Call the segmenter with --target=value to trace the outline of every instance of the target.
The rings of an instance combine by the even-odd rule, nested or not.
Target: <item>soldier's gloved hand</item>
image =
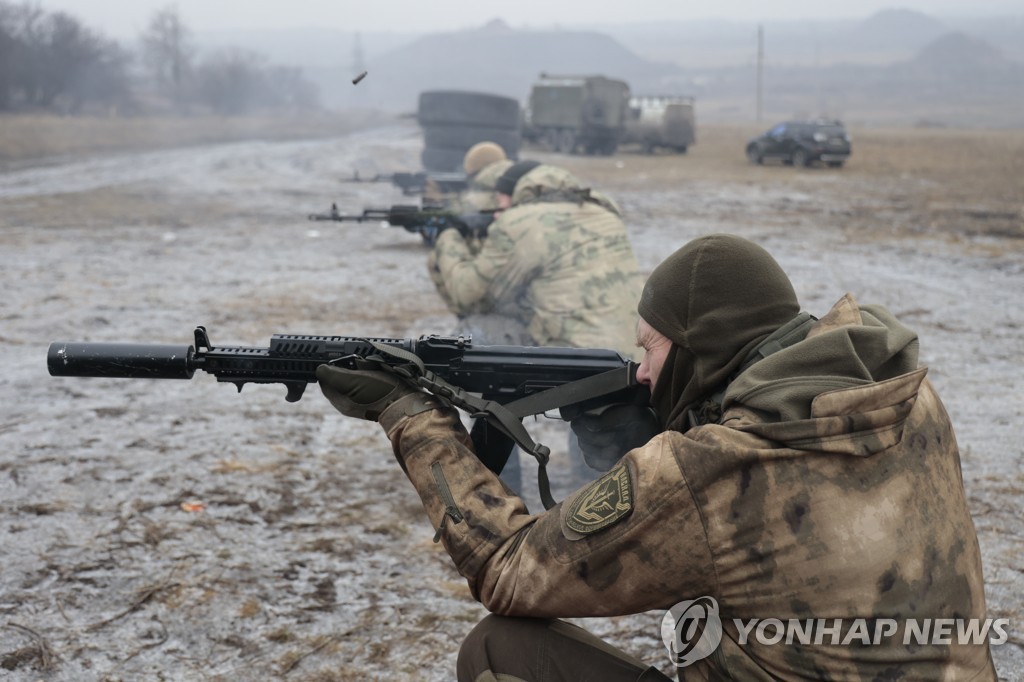
[[[431,225],[427,225],[418,229],[425,246],[432,247],[435,245],[437,238],[443,228]]]
[[[386,411],[400,402],[404,405],[419,401],[426,410],[431,396],[425,394],[403,377],[389,372],[366,370],[350,370],[326,364],[318,367],[316,374],[321,390],[325,396],[338,411],[347,416],[378,422]]]
[[[663,430],[654,410],[648,406],[622,403],[586,413],[570,421],[572,429],[577,438],[580,449],[588,466],[599,471],[608,471],[627,451],[642,446]]]

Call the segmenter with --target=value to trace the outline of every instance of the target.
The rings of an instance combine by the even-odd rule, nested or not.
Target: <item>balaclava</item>
[[[673,343],[656,383],[651,401],[667,430],[687,430],[687,411],[698,409],[717,390],[723,387],[751,351],[770,334],[793,318],[800,309],[791,281],[771,255],[755,243],[733,235],[713,234],[690,241],[656,267],[646,282],[638,306],[639,315]]]
[[[516,163],[507,169],[499,178],[496,183],[495,188],[497,192],[511,196],[514,194],[515,187],[520,178],[541,164],[537,161],[529,160],[524,160]]]

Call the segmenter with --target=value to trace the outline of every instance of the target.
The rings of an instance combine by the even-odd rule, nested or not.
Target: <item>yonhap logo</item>
[[[909,619],[901,620],[882,617],[860,617],[851,619],[831,618],[768,618],[730,619],[736,633],[734,643],[743,649],[755,642],[761,646],[783,645],[803,647],[836,646],[854,646],[860,648],[875,646],[901,646],[1000,645],[1009,641],[1010,619],[949,618]],[[723,624],[717,601],[712,596],[703,596],[696,599],[679,602],[666,613],[661,624],[661,635],[673,665],[686,667],[711,655],[723,640]]]
[[[661,629],[662,637],[673,663],[677,666],[684,667],[709,656],[720,644],[722,637],[722,628],[717,602],[713,597],[703,596],[696,599],[680,602],[672,607],[664,616]]]

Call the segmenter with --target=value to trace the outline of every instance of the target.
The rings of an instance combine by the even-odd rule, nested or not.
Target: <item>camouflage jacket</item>
[[[592,197],[569,172],[543,164],[524,176],[517,185],[512,207],[501,214],[491,226],[477,254],[455,230],[442,232],[428,265],[433,280],[451,310],[459,315],[494,312],[515,317],[527,327],[537,345],[613,348],[631,357],[635,352],[636,306],[642,282],[625,227],[609,201]]]
[[[455,411],[438,409],[391,421],[385,428],[434,526],[475,597],[498,614],[540,617],[612,616],[668,608],[681,601],[709,595],[719,603],[724,635],[714,654],[681,670],[687,679],[875,679],[995,680],[988,644],[948,643],[903,645],[902,632],[873,644],[834,645],[828,634],[819,644],[764,644],[751,635],[745,642],[734,619],[846,619],[873,619],[986,618],[979,545],[965,499],[957,443],[947,414],[921,368],[889,379],[822,391],[811,401],[807,416],[787,421],[768,420],[756,397],[766,390],[788,390],[786,378],[732,397],[720,422],[662,434],[624,456],[608,473],[544,513],[533,515],[476,459]],[[807,336],[834,334],[832,348],[854,348],[868,317],[851,297],[845,297]],[[806,340],[779,352],[799,357]]]

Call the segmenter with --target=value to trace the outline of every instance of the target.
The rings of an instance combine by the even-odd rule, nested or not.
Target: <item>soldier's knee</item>
[[[494,652],[498,649],[502,649],[510,642],[518,642],[535,637],[543,636],[548,629],[549,621],[545,619],[508,617],[494,614],[490,614],[480,621],[470,632],[463,641],[459,654],[460,661],[474,651],[489,651]]]
[[[486,672],[504,672],[512,664],[520,663],[524,651],[530,651],[533,647],[528,643],[545,636],[551,621],[544,619],[507,617],[490,614],[478,623],[465,638],[460,648],[457,660],[457,677],[460,682],[474,682],[491,678],[481,676]]]

